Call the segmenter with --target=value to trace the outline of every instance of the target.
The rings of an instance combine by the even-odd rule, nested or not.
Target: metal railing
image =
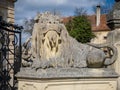
[[[15,74],[19,71],[21,64],[21,57],[22,53],[21,44],[21,33],[22,27],[20,26],[5,22],[6,21],[0,20],[0,90],[16,90],[17,78],[16,80]]]

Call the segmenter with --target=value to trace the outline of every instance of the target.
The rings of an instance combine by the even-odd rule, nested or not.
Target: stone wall
[[[6,20],[6,21],[14,23],[14,2],[11,0],[0,0],[0,15],[2,15],[4,20]]]
[[[94,32],[94,33],[96,37],[91,40],[91,43],[99,44],[104,43],[106,42],[106,38],[109,31],[101,31],[99,32]]]
[[[109,33],[108,34],[108,38],[107,36],[108,40],[107,40],[110,44],[114,44],[114,47],[115,45],[118,51],[118,56],[117,60],[114,65],[115,70],[120,76],[120,0],[115,0],[116,2],[113,7],[113,8],[109,13],[107,17],[107,23],[109,27],[112,31]],[[120,77],[118,80],[118,90],[120,90]]]
[[[15,4],[14,0],[0,0],[0,16],[2,16],[3,20],[4,20],[10,23],[14,23],[14,2]],[[13,57],[14,59],[13,54],[10,53],[9,56],[9,60],[12,65],[14,62]],[[10,84],[13,85],[13,75],[14,71],[12,71],[11,70],[10,75],[12,79],[10,80]],[[13,47],[12,42],[10,42],[10,46],[9,46],[11,49],[12,51]],[[12,36],[8,38],[11,38],[12,41],[14,37]],[[9,67],[10,69],[10,66]]]
[[[91,78],[93,79],[65,79],[59,80],[61,79],[53,80],[38,80],[40,79],[36,80],[19,80],[19,89],[17,90],[116,90],[117,85],[116,82],[115,78],[106,78],[108,79],[104,78],[100,79],[96,78],[95,79]]]

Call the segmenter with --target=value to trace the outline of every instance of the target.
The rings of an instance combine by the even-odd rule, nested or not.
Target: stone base
[[[49,80],[38,80],[40,79],[36,80],[24,79],[19,79],[19,89],[17,90],[117,90],[117,82],[115,78],[100,78],[102,79],[97,78],[95,79],[65,79]]]
[[[18,90],[117,90],[117,82],[118,74],[114,72],[114,70],[104,68],[100,69],[80,68],[82,69],[77,68],[59,69],[49,69],[43,70],[41,69],[37,71],[34,70],[29,68],[22,68],[20,72],[17,74],[18,82]]]

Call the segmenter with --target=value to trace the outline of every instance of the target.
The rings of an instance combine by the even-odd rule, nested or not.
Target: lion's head
[[[60,19],[57,17],[59,16],[51,15],[51,13],[47,12],[42,14],[41,14],[36,17],[38,18],[35,18],[36,23],[35,24],[33,29],[32,40],[32,51],[34,55],[34,59],[35,58],[43,60],[44,59],[45,61],[45,59],[49,60],[50,58],[54,58],[60,56],[61,54],[61,44],[62,46],[61,34],[63,29]]]

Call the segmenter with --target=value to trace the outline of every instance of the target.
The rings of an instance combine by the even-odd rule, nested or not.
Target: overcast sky
[[[101,4],[105,4],[105,2],[106,0],[18,0],[15,5],[15,19],[16,23],[21,24],[22,22],[25,18],[28,19],[35,17],[36,13],[38,12],[51,11],[56,10],[60,12],[63,16],[69,16],[74,14],[74,11],[76,7],[82,7],[87,9],[88,14],[93,14],[92,7],[95,6],[100,3]],[[108,4],[109,3],[113,3],[114,0],[107,0]]]

